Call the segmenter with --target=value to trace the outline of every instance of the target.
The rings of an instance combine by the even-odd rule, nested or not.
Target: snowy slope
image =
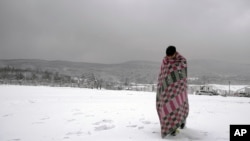
[[[65,88],[40,87],[22,86],[0,86],[0,141],[104,141],[130,140],[141,141],[149,140],[152,141],[162,141],[160,133],[160,127],[159,122],[155,108],[155,93],[146,92],[124,91],[95,90],[87,89]],[[183,130],[181,130],[179,135],[175,137],[168,137],[164,140],[169,141],[173,140],[178,141],[200,140],[205,141],[229,141],[229,124],[250,124],[250,113],[245,110],[250,108],[250,99],[246,98],[211,96],[203,96],[189,95],[190,107],[190,113],[187,122],[187,127]]]

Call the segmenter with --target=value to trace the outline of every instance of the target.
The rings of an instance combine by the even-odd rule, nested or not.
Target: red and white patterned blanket
[[[185,122],[188,115],[189,110],[189,106],[187,92],[187,63],[186,59],[177,52],[175,58],[171,59],[167,57],[164,58],[161,66],[161,70],[158,79],[157,92],[156,105],[158,115],[160,120],[161,128],[161,133],[162,137],[164,137],[179,128],[182,123]]]

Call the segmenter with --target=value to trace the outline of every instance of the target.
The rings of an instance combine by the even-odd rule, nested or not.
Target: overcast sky
[[[175,45],[178,51],[188,59],[210,59],[243,63],[250,63],[250,0],[146,0],[0,0],[0,59],[32,59],[63,60],[83,62],[110,63],[115,63],[124,62],[132,60],[138,60],[161,61],[165,54],[165,50],[168,45]]]

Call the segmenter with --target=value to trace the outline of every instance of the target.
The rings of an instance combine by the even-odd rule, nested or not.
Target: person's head
[[[175,46],[168,46],[168,48],[166,50],[166,56],[170,58],[173,58],[176,54],[176,50]]]

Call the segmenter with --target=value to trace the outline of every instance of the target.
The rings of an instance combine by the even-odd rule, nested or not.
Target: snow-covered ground
[[[63,88],[23,86],[1,86],[0,87],[0,141],[100,141],[104,140],[110,141],[125,140],[146,141],[144,140],[157,141],[167,140],[182,141],[196,140],[209,141],[229,141],[229,124],[250,124],[250,99],[241,97],[202,96],[194,95],[189,95],[190,107],[190,113],[187,122],[187,126],[184,130],[180,130],[180,134],[174,137],[161,138],[159,121],[157,115],[155,105],[155,93],[149,92],[121,91],[99,90],[71,88]]]

